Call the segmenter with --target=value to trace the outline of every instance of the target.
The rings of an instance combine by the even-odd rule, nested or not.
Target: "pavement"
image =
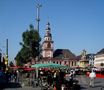
[[[26,87],[18,88],[6,88],[2,90],[41,90],[41,88],[39,87],[34,88],[32,87],[24,86]]]
[[[81,90],[101,90],[101,88],[103,88],[102,90],[104,90],[104,87],[103,89],[104,85],[104,78],[95,78],[94,87],[90,87],[89,84],[89,77],[85,75],[80,75],[76,76],[76,78],[79,82],[79,84],[81,88]]]
[[[21,86],[21,84],[19,83],[10,83],[6,85],[3,85],[2,89],[0,86],[0,90],[41,90],[41,88],[39,87],[26,86]]]
[[[81,88],[80,90],[104,90],[104,88],[102,89],[100,88],[104,87],[104,78],[96,78],[95,81],[95,86],[91,88],[90,86],[89,88],[89,77],[85,75],[78,75],[74,78],[77,79],[79,82],[79,84]],[[1,90],[41,90],[41,88],[39,87],[35,87],[25,86],[21,87],[19,83],[14,83],[16,84],[11,83],[9,86],[4,89],[0,89]]]

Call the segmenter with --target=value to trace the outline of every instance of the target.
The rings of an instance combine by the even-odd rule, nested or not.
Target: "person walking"
[[[94,80],[96,76],[95,72],[92,70],[93,71],[89,74],[90,82],[90,87],[94,87]]]

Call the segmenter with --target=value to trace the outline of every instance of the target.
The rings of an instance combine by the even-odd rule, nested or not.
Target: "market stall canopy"
[[[35,70],[35,68],[25,68],[22,70],[29,71]]]
[[[35,64],[30,67],[34,68],[68,68],[70,67],[66,66],[54,63],[42,63],[38,64]]]
[[[21,66],[13,66],[9,68],[15,69],[19,69],[24,67]]]

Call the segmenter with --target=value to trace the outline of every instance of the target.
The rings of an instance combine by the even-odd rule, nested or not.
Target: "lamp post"
[[[36,16],[37,26],[38,34],[39,32],[39,28],[40,16],[40,7],[42,7],[42,5],[37,2],[34,3],[36,3],[37,15]]]
[[[5,73],[6,70],[6,66],[5,68],[6,64],[5,65],[6,62],[6,57],[4,62],[4,59],[5,55],[2,50],[1,48],[0,51],[0,70],[3,70]]]
[[[6,71],[8,70],[8,39],[6,39],[6,58],[5,59]]]
[[[37,13],[36,17],[37,27],[38,34],[40,35],[39,32],[39,28],[40,16],[40,7],[42,7],[42,5],[38,2],[35,1],[36,5]],[[37,58],[38,60],[36,61],[39,61],[40,53],[40,45],[39,43],[38,50],[39,54]]]
[[[6,72],[8,69],[8,39],[6,39],[6,53],[5,55],[1,49],[0,50],[1,56],[0,60],[1,58],[0,62],[4,63],[6,67],[5,67],[4,71]],[[5,59],[2,58],[5,57]]]
[[[1,71],[1,67],[2,57],[2,53],[0,48],[0,69]]]

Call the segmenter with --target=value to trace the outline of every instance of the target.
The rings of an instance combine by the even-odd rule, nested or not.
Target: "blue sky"
[[[84,49],[88,50],[87,51],[87,53],[95,53],[99,51],[100,49],[104,48],[104,4],[104,0],[40,0],[38,1],[42,3],[40,19],[41,17],[40,26],[40,34],[42,38],[44,37],[46,24],[49,21],[51,25],[52,34],[54,42],[55,49],[60,48],[66,49],[70,49],[71,51],[77,55],[81,54],[81,51]],[[6,39],[8,38],[9,40],[9,59],[12,60],[16,55],[20,49],[21,47],[18,43],[22,41],[22,33],[28,29],[30,24],[33,24],[35,28],[36,26],[36,11],[35,0],[0,0],[0,47],[4,53],[5,51],[6,46],[5,48]]]

